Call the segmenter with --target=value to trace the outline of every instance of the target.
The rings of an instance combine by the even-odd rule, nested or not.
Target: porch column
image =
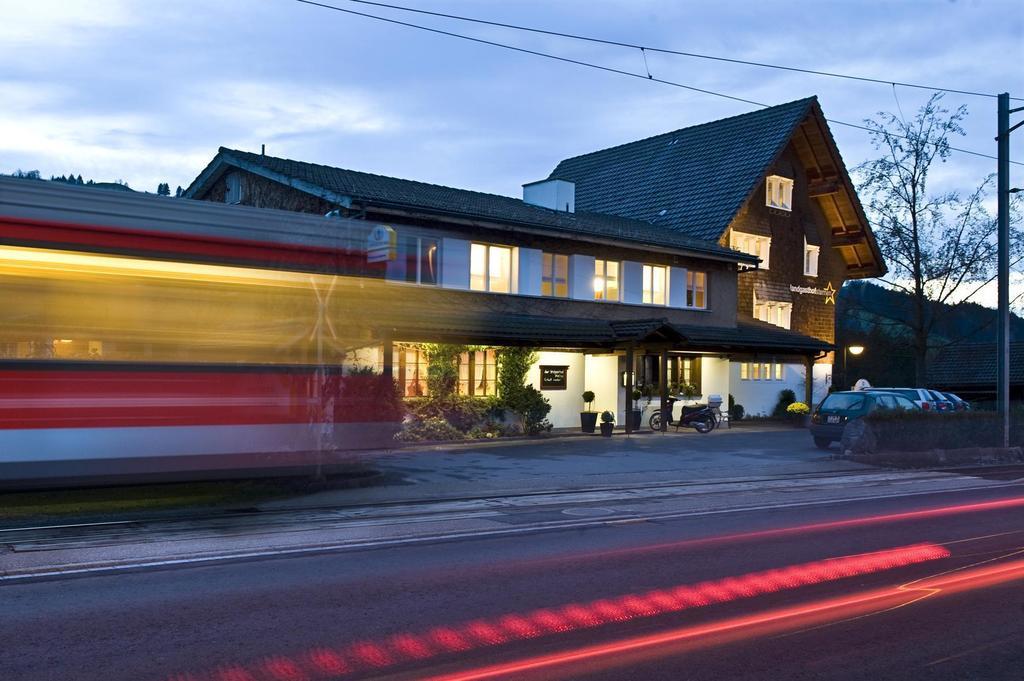
[[[668,350],[663,349],[660,354],[660,404],[661,414],[660,429],[662,433],[667,432],[668,421],[672,418],[671,410],[668,406],[669,402]]]
[[[383,334],[382,343],[382,375],[390,379],[394,380],[393,359],[394,351],[392,334],[388,331]]]
[[[805,383],[805,397],[804,402],[813,409],[813,371],[814,361],[812,356],[808,355],[804,357],[805,369],[805,374],[806,378]]]
[[[625,432],[628,434],[632,433],[632,414],[634,407],[634,401],[632,396],[634,381],[634,364],[635,360],[634,353],[634,346],[632,343],[627,346],[625,359],[626,371],[626,384],[625,389],[626,393],[625,406]]]

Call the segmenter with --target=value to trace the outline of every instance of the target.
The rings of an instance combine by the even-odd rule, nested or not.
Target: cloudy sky
[[[516,196],[522,183],[544,177],[561,158],[749,110],[752,106],[698,93],[475,44],[283,0],[157,1],[0,0],[0,172],[37,169],[45,176],[73,172],[98,180],[124,180],[137,189],[154,191],[158,182],[187,186],[222,145],[256,151],[265,143],[269,154]],[[964,89],[1024,95],[1024,0],[812,1],[761,3],[742,1],[565,0],[559,1],[393,0],[400,4],[667,48]],[[647,54],[650,71],[657,77],[772,104],[817,94],[828,117],[855,122],[900,105],[908,116],[929,96],[923,91],[841,80],[673,56]],[[336,0],[332,4],[434,26],[643,74],[644,62],[638,51],[423,17]],[[948,105],[969,105],[968,136],[957,145],[994,154],[995,100],[949,95]],[[968,188],[994,169],[993,161],[958,155],[939,172],[938,179],[951,188]],[[873,153],[864,132],[834,126],[841,151],[851,167]],[[1023,131],[1013,143],[1017,159],[1024,158]]]

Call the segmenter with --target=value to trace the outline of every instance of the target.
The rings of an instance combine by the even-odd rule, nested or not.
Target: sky
[[[263,143],[271,155],[518,197],[523,183],[546,177],[560,159],[751,110],[753,106],[713,96],[414,30],[285,0],[154,1],[0,0],[0,172],[39,169],[44,177],[72,172],[99,181],[123,181],[138,190],[155,191],[158,183],[187,187],[222,146],[257,151]],[[727,0],[659,3],[653,0],[392,0],[396,4],[678,50],[991,93],[1006,91],[1024,98],[1024,0],[789,1],[768,3]],[[827,117],[858,124],[884,110],[912,115],[931,92],[675,56],[647,53],[647,68],[656,77],[770,104],[817,95]],[[645,75],[643,54],[627,49],[438,19],[336,0],[326,2]],[[955,145],[994,155],[995,99],[946,95],[947,106],[968,105],[967,136]],[[958,154],[932,172],[935,189],[969,191],[996,168],[993,160]],[[875,155],[866,133],[833,125],[839,148],[850,168]],[[1012,156],[1024,161],[1024,129],[1013,138]],[[1012,186],[1024,186],[1024,165],[1012,171]]]

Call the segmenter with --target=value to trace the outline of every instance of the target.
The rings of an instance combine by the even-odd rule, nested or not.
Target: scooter
[[[704,434],[711,432],[719,423],[714,409],[707,405],[682,406],[681,417],[677,420],[672,419],[673,407],[678,398],[670,397],[667,402],[668,426],[675,426],[677,432],[680,427],[692,427],[698,432]],[[657,431],[661,429],[662,419],[662,409],[654,410],[649,420],[650,429]]]

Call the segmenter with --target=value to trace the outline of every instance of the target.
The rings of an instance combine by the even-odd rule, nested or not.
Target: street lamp
[[[855,356],[860,356],[865,350],[864,346],[855,344],[853,345],[848,345],[844,346],[843,377],[844,383],[849,383],[848,374],[848,360],[847,355],[851,354]]]

